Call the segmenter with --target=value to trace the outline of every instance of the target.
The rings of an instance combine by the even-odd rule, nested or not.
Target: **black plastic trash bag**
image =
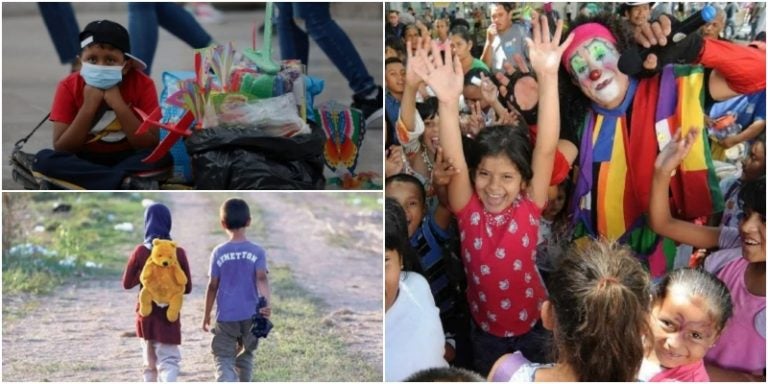
[[[325,188],[323,153],[325,136],[321,128],[311,123],[311,133],[290,138],[266,136],[259,129],[251,127],[218,127],[197,130],[184,141],[191,160],[192,170],[196,188],[201,189],[290,189],[305,190]]]

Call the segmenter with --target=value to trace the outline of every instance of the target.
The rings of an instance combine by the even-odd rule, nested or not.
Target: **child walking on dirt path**
[[[144,371],[143,375],[144,381],[175,381],[179,373],[179,364],[182,358],[178,347],[181,343],[181,325],[180,318],[171,323],[167,318],[167,313],[168,306],[160,307],[153,301],[151,314],[143,318],[139,313],[139,304],[137,299],[136,310],[136,334],[141,340]],[[148,207],[145,212],[145,232],[144,243],[136,246],[129,259],[124,272],[122,280],[124,289],[131,289],[140,284],[140,276],[146,262],[149,257],[154,239],[165,239],[170,240],[171,216],[169,209],[165,205],[157,203]],[[189,264],[185,252],[181,247],[176,247],[177,257],[179,264],[187,277],[187,281],[184,293],[187,294],[191,292],[192,285]]]
[[[253,357],[259,341],[250,331],[260,295],[266,299],[267,305],[258,311],[263,317],[269,318],[271,314],[271,298],[265,252],[262,247],[246,239],[246,230],[252,221],[247,203],[243,199],[232,198],[223,203],[220,210],[221,224],[229,236],[229,241],[217,246],[212,252],[209,274],[210,278],[205,300],[205,309],[202,330],[208,332],[211,321],[210,312],[217,301],[216,322],[210,333],[214,333],[211,345],[217,381],[251,381],[253,368]]]

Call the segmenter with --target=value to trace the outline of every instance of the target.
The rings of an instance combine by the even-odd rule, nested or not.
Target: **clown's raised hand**
[[[435,93],[439,101],[444,102],[457,102],[463,90],[463,70],[459,58],[449,51],[441,51],[437,43],[432,41],[431,53],[425,49],[419,47],[416,51],[415,56],[410,57],[409,60],[415,60],[411,67],[418,76],[425,82],[426,82]]]
[[[565,49],[569,46],[573,39],[573,34],[570,34],[566,40],[560,45],[559,42],[561,38],[563,26],[563,20],[558,20],[554,36],[550,38],[548,23],[546,16],[539,16],[534,14],[533,21],[533,39],[526,38],[528,48],[530,64],[538,77],[545,75],[557,75],[561,57]]]

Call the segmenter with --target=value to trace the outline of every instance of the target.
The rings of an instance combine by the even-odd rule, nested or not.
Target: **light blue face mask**
[[[86,84],[103,90],[109,89],[119,83],[122,79],[122,74],[123,66],[108,66],[96,65],[84,62],[81,67],[80,74],[83,78]]]

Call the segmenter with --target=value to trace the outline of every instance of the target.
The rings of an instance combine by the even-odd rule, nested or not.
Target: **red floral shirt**
[[[469,203],[456,214],[460,231],[462,259],[468,282],[467,298],[473,318],[478,326],[486,332],[499,337],[510,337],[525,334],[533,327],[540,317],[541,305],[546,298],[546,291],[535,264],[536,249],[541,211],[528,197],[520,197],[501,213],[493,214],[486,211],[477,195],[473,193]]]

